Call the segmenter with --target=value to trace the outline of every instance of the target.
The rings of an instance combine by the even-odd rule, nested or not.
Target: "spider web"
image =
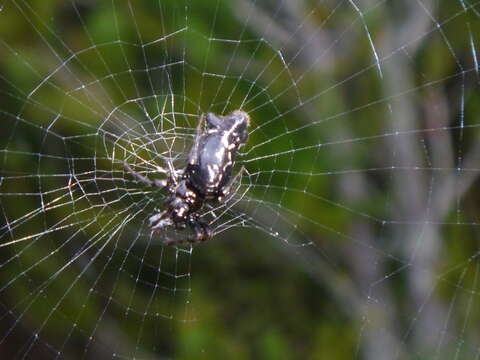
[[[0,1],[0,112],[2,127],[0,150],[0,352],[9,358],[139,358],[223,356],[233,347],[246,356],[279,357],[298,347],[301,358],[473,358],[478,357],[478,264],[476,183],[479,172],[480,148],[477,141],[479,68],[477,55],[480,2],[420,0],[402,2],[382,0],[288,1],[248,0],[204,2],[190,1],[138,1],[32,3],[20,0]],[[151,179],[164,179],[166,170],[184,169],[201,113],[226,114],[238,108],[250,113],[249,142],[241,149],[235,170],[246,169],[223,204],[207,204],[199,215],[214,231],[214,239],[202,246],[163,246],[164,241],[189,239],[189,230],[167,229],[160,234],[151,234],[146,220],[163,206],[164,192],[141,185],[125,170],[124,163]],[[244,328],[234,311],[245,313],[257,339],[265,331],[264,345],[252,345],[252,334]],[[282,313],[279,303],[286,306],[290,321],[259,314],[262,305]],[[224,326],[219,331],[203,327],[207,319]],[[241,308],[246,298],[255,311]]]

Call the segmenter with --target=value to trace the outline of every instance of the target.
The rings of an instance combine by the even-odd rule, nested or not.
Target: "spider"
[[[197,129],[197,133],[188,159],[188,163],[185,169],[176,172],[170,164],[170,171],[165,171],[168,175],[167,179],[161,180],[152,180],[136,172],[126,163],[124,165],[126,169],[136,180],[149,186],[158,187],[167,191],[168,195],[164,202],[165,210],[157,213],[149,218],[149,224],[153,231],[158,232],[169,225],[179,229],[184,229],[188,226],[193,230],[194,238],[186,240],[174,240],[164,243],[169,245],[187,242],[191,243],[205,241],[212,237],[212,231],[208,225],[200,219],[198,213],[205,203],[221,203],[229,193],[232,185],[237,181],[245,170],[243,167],[232,180],[231,177],[238,149],[245,144],[248,138],[249,115],[243,111],[237,110],[226,116],[220,116],[210,113],[201,116]]]

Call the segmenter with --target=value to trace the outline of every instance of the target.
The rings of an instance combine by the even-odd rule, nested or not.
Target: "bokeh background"
[[[221,359],[473,359],[479,356],[479,215],[477,179],[480,172],[478,35],[480,31],[480,2],[475,0],[325,0],[93,1],[42,1],[2,0],[0,10],[0,358],[47,359]],[[215,238],[203,244],[164,246],[163,241],[189,238],[189,230],[151,234],[146,219],[160,207],[165,194],[137,183],[123,168],[124,161],[150,178],[162,178],[161,166],[184,167],[200,116],[208,110],[222,115],[239,108],[251,114],[250,140],[240,153],[236,170],[247,168],[227,202],[206,206],[201,215],[215,231]]]

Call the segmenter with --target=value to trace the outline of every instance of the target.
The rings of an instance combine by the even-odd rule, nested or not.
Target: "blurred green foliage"
[[[1,182],[2,195],[3,230],[11,223],[15,228],[3,232],[2,243],[23,239],[18,243],[0,248],[2,314],[9,318],[0,330],[7,336],[0,348],[6,354],[18,354],[17,343],[34,344],[30,354],[36,358],[50,358],[58,350],[64,358],[111,358],[116,348],[124,357],[194,359],[349,359],[358,356],[368,358],[364,338],[384,331],[382,323],[369,309],[389,305],[378,314],[394,318],[400,334],[398,358],[435,359],[433,352],[411,357],[408,351],[414,342],[407,331],[419,307],[409,307],[408,271],[398,271],[411,260],[401,251],[403,214],[396,209],[394,166],[408,168],[405,183],[415,167],[433,168],[428,155],[407,164],[395,157],[402,138],[392,136],[398,129],[433,153],[428,134],[419,140],[410,131],[446,126],[456,152],[467,153],[477,139],[476,128],[466,129],[460,142],[458,136],[459,102],[464,99],[466,124],[476,125],[480,96],[473,84],[471,37],[479,31],[478,15],[455,2],[437,2],[437,15],[442,31],[426,30],[398,44],[387,44],[394,29],[391,20],[401,18],[394,2],[374,1],[362,18],[348,2],[306,3],[293,30],[279,28],[293,19],[274,1],[257,1],[255,9],[241,13],[242,1],[158,1],[68,2],[53,0],[31,2],[7,1],[0,15],[0,114],[2,125],[0,162],[2,176],[20,178]],[[160,246],[158,238],[150,236],[145,220],[164,195],[139,189],[132,181],[126,183],[121,161],[139,157],[159,162],[150,145],[137,141],[145,132],[164,151],[163,140],[183,162],[200,114],[206,111],[224,113],[242,106],[252,115],[252,134],[240,160],[251,174],[247,199],[230,217],[251,214],[251,225],[223,231],[211,242],[181,250]],[[457,214],[449,212],[452,219],[441,219],[445,253],[432,270],[438,286],[434,295],[449,304],[457,292],[458,271],[464,271],[462,289],[476,288],[476,273],[465,262],[476,262],[477,245],[462,240],[476,237],[473,226],[454,226],[460,219],[477,225],[476,191]],[[430,124],[422,118],[409,126],[393,122],[397,104],[411,95],[417,113],[424,114],[428,97],[440,88],[451,111],[446,124]],[[385,51],[381,55],[384,72],[395,59],[406,63],[413,77],[406,89],[388,89],[388,79],[379,76],[368,35]],[[305,54],[315,45],[282,43],[282,30],[294,38],[303,22],[328,39],[317,63]],[[358,271],[371,260],[394,295],[392,304],[376,286],[377,277],[362,283]],[[277,37],[257,32],[255,16],[265,15]],[[458,324],[465,316],[473,323],[480,313],[476,307],[465,315],[458,310]],[[460,337],[447,346],[446,359],[464,339]],[[367,223],[374,237],[365,241],[360,230]],[[283,239],[314,244],[303,248],[285,244]],[[355,188],[357,172],[362,175],[367,186]],[[359,253],[366,254],[366,263],[354,264]],[[418,54],[409,58],[409,48],[418,47]],[[462,86],[466,88],[465,97],[459,96]],[[424,183],[425,194],[433,188]],[[460,72],[458,62],[467,64]]]

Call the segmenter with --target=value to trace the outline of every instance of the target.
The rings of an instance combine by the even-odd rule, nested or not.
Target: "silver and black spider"
[[[164,203],[166,209],[149,217],[149,224],[153,231],[159,231],[168,226],[173,226],[178,229],[184,229],[188,226],[194,231],[194,238],[186,241],[191,242],[198,242],[207,240],[212,237],[212,232],[208,224],[199,219],[198,213],[205,203],[221,203],[228,194],[232,186],[243,173],[244,168],[231,180],[231,176],[238,150],[248,139],[249,116],[246,112],[238,110],[226,116],[218,116],[212,113],[201,116],[194,142],[188,158],[188,163],[185,169],[176,172],[171,165],[167,179],[161,180],[151,180],[133,170],[129,165],[125,163],[126,170],[137,180],[147,185],[164,189],[169,193]],[[183,242],[173,240],[165,243],[166,245]]]

